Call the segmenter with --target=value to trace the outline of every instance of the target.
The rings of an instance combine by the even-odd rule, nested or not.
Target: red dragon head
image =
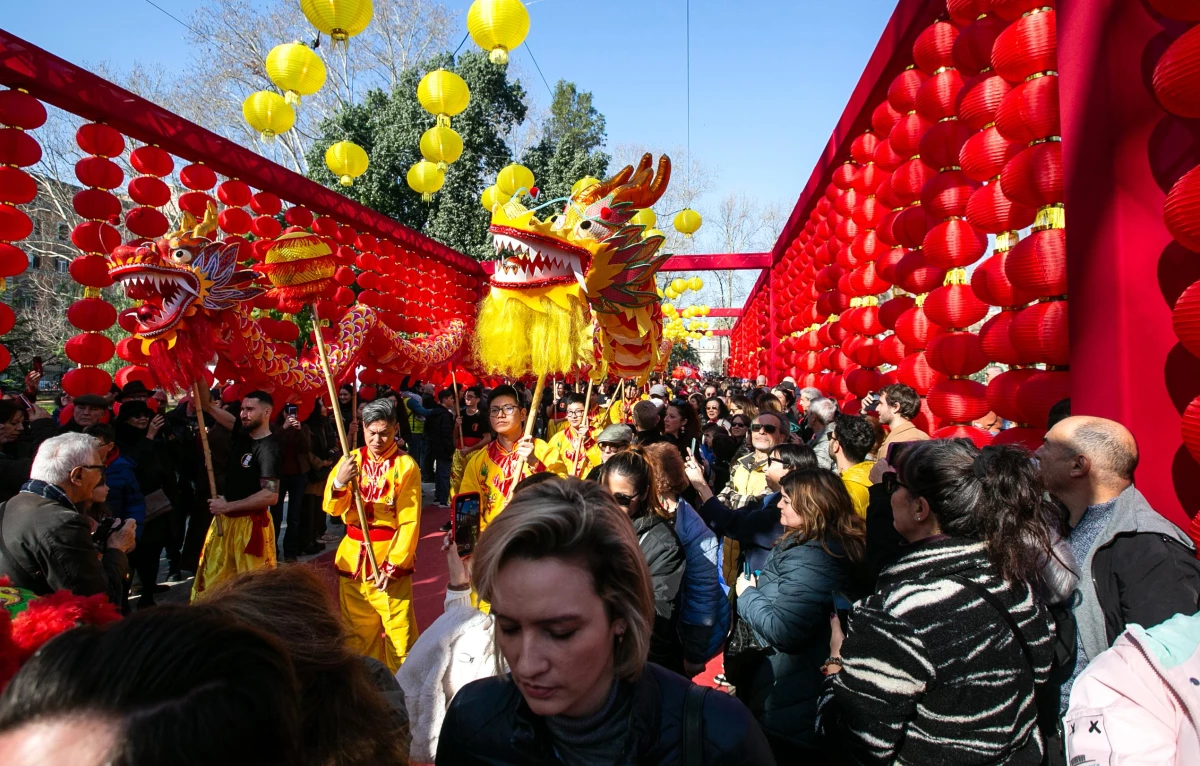
[[[128,297],[142,304],[125,312],[131,317],[132,335],[143,340],[144,349],[158,340],[167,340],[168,347],[173,346],[178,332],[184,328],[185,320],[202,311],[214,313],[234,308],[237,303],[252,300],[264,291],[263,287],[253,284],[256,274],[252,271],[240,268],[241,243],[214,242],[209,236],[216,230],[216,208],[210,204],[203,220],[199,223],[185,211],[180,229],[164,236],[153,243],[132,243],[118,247],[112,255],[109,271],[113,280],[122,284]]]

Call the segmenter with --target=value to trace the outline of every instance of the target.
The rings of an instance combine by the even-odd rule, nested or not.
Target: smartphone
[[[457,495],[454,502],[454,511],[452,519],[452,535],[460,556],[464,557],[471,554],[479,536],[481,499],[479,493],[472,492]]]
[[[39,356],[34,356],[32,360],[32,366],[33,370],[42,375],[44,371],[43,359]]]
[[[32,409],[33,406],[28,399],[24,394],[19,394],[19,398],[21,402],[22,402],[26,409]]]
[[[848,623],[848,616],[852,606],[851,601],[842,593],[835,592],[833,595],[833,605],[841,624],[843,631],[846,631]]]
[[[291,417],[295,417],[298,412],[298,405],[293,403],[285,404],[284,410],[285,416]]]

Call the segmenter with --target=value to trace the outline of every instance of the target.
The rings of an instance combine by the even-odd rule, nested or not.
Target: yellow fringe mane
[[[489,374],[517,377],[529,374],[566,374],[592,363],[590,327],[592,314],[578,284],[518,292],[494,287],[481,303],[473,339],[473,352],[483,369]]]

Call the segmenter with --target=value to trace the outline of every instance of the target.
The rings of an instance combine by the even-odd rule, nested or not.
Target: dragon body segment
[[[272,288],[261,283],[257,271],[243,268],[243,242],[214,242],[208,237],[215,229],[215,210],[211,209],[200,224],[186,214],[182,228],[152,243],[134,242],[119,246],[110,258],[109,275],[124,287],[127,297],[140,303],[122,313],[121,324],[137,340],[156,381],[167,390],[180,393],[208,376],[208,366],[216,361],[219,373],[283,394],[286,399],[311,400],[326,391],[326,383],[314,349],[297,356],[291,346],[272,340],[251,314],[251,302]],[[365,352],[372,355],[374,364],[405,372],[418,372],[446,363],[460,348],[467,332],[463,320],[451,320],[428,337],[408,340],[388,327],[373,308],[355,303],[326,335],[331,372],[338,381],[354,370]],[[327,266],[330,250],[310,235],[284,235],[277,240],[282,250],[305,253],[295,260],[311,259],[311,268],[294,260],[286,265],[291,295],[303,292],[304,275],[324,279],[333,272]],[[297,247],[297,236],[307,237],[307,250]],[[272,275],[269,256],[267,267],[258,270]]]

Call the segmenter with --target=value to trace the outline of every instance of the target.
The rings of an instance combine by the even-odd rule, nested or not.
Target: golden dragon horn
[[[631,203],[636,208],[644,208],[649,207],[656,203],[665,191],[670,177],[671,168],[669,159],[666,155],[662,155],[659,160],[657,174],[650,170],[650,155],[646,154],[639,166],[639,172],[635,174],[632,180],[613,192],[614,203],[624,201]]]
[[[209,202],[203,219],[199,224],[195,225],[192,231],[192,236],[197,239],[202,238],[208,238],[208,235],[217,230],[217,213],[215,204]]]
[[[608,179],[597,184],[594,184],[583,191],[578,201],[579,204],[585,207],[590,204],[605,197],[612,190],[625,184],[633,173],[633,167],[627,165],[616,174]]]

